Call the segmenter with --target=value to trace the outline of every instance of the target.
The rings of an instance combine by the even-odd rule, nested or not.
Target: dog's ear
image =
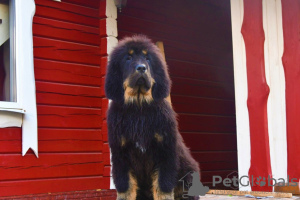
[[[152,96],[154,100],[161,100],[165,98],[170,94],[171,86],[171,82],[168,71],[167,66],[167,65],[158,49],[157,49],[153,55],[154,55],[151,60],[151,64],[153,69],[153,75],[155,82],[152,87]]]
[[[122,58],[121,56],[122,56],[118,50],[119,49],[114,49],[109,58],[109,61],[107,67],[105,83],[105,91],[107,98],[112,100],[115,101],[121,101],[125,98],[124,97],[123,80],[121,67],[119,66]]]

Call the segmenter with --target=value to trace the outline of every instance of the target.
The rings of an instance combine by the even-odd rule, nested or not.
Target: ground
[[[220,195],[214,195],[208,194],[203,197],[200,197],[200,200],[224,200],[222,199],[227,200],[236,200],[234,199],[243,200],[247,200],[256,199],[254,198],[248,198],[244,196],[236,196]],[[298,196],[294,196],[291,198],[266,198],[271,200],[274,199],[300,199],[300,197]]]

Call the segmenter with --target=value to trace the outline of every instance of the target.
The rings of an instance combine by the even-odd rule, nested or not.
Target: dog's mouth
[[[124,81],[124,88],[125,92],[124,96],[125,98],[125,102],[137,102],[140,106],[141,102],[145,102],[149,103],[153,100],[152,95],[151,89],[154,82],[154,79],[146,75],[143,75],[139,76],[132,76]]]
[[[138,86],[142,86],[146,84],[146,81],[144,77],[141,77],[137,80],[136,85]]]
[[[151,79],[145,75],[143,76],[139,76],[131,77],[129,81],[129,87],[133,89],[137,95],[137,93],[143,93],[141,94],[147,93],[150,89],[152,84],[151,83]]]

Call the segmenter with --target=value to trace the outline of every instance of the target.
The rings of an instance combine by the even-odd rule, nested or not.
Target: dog
[[[117,200],[167,200],[182,199],[183,191],[182,184],[177,181],[191,171],[200,173],[198,163],[193,159],[189,150],[184,143],[182,138],[178,130],[176,115],[168,98],[171,87],[171,81],[168,72],[167,65],[158,48],[152,43],[150,39],[142,35],[137,35],[132,37],[128,37],[120,41],[110,54],[107,70],[105,84],[105,91],[107,98],[112,100],[107,113],[107,118],[109,145],[111,150],[112,172],[113,179],[117,192]],[[191,174],[185,177],[186,182],[192,182]],[[190,197],[189,199],[199,199],[199,197]]]

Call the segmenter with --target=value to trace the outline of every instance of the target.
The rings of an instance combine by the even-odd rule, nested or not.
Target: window
[[[15,28],[14,17],[14,1],[4,0],[0,0],[0,101],[16,102],[16,85],[15,70],[14,55],[15,51],[14,46],[15,41],[14,32]]]
[[[0,128],[13,127],[22,127],[22,153],[24,156],[30,147],[35,153],[37,156],[37,121],[36,104],[35,85],[33,61],[33,45],[32,26],[33,16],[35,12],[35,5],[34,0],[0,0]]]

